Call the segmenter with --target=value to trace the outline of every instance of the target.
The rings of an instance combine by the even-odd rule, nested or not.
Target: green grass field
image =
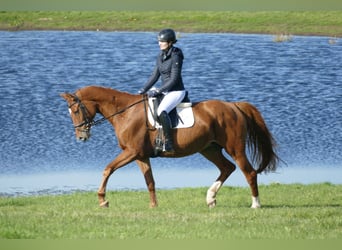
[[[250,209],[250,193],[249,188],[224,186],[217,195],[218,203],[215,209],[207,209],[205,202],[206,188],[186,188],[170,190],[158,190],[159,207],[154,209],[148,208],[148,191],[109,191],[107,197],[110,202],[110,208],[98,208],[96,192],[79,193],[51,196],[11,197],[0,197],[0,238],[5,239],[11,238],[40,239],[342,239],[342,185],[324,184],[307,185],[293,184],[289,185],[275,184],[260,186],[262,209]]]
[[[179,32],[221,32],[244,33],[283,34],[302,35],[311,35],[342,36],[342,11],[261,11],[257,12],[239,11],[126,11],[35,11],[29,12],[0,12],[0,30],[88,30],[111,31],[157,31],[168,26]]]

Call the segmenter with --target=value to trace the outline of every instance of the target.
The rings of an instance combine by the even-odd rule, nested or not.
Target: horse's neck
[[[134,100],[133,95],[131,95],[127,93],[118,91],[113,89],[98,87],[89,87],[82,94],[83,95],[87,96],[86,98],[93,101],[97,103],[99,109],[98,111],[104,116],[109,116],[114,114],[115,113],[120,111],[131,104]]]

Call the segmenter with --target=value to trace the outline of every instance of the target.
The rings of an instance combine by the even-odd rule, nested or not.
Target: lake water
[[[0,32],[0,121],[1,125],[0,142],[0,194],[7,195],[62,193],[77,190],[97,190],[105,166],[120,152],[112,127],[107,123],[92,128],[92,139],[85,143],[76,142],[66,103],[58,95],[63,92],[72,92],[87,85],[100,85],[134,93],[145,83],[152,71],[159,49],[154,32],[98,32],[24,31],[20,32]],[[177,45],[182,48],[185,55],[183,78],[192,100],[219,99],[230,101],[248,101],[256,105],[263,115],[279,146],[278,151],[280,156],[287,164],[279,168],[277,172],[259,176],[259,183],[312,183],[321,182],[342,183],[342,69],[342,41],[338,40],[336,44],[329,44],[329,37],[308,37],[294,36],[291,42],[275,43],[271,35],[215,34],[197,34],[181,33]],[[196,154],[182,159],[152,159],[157,188],[167,188],[209,186],[218,177],[218,170],[200,155]],[[145,189],[145,183],[139,169],[133,163],[114,173],[109,182],[109,189]],[[225,185],[242,186],[247,184],[238,168],[227,181]]]

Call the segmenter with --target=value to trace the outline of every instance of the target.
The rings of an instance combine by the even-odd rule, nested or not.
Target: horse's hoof
[[[101,203],[100,202],[100,207],[107,208],[109,207],[109,201],[105,201]]]
[[[214,208],[216,205],[216,200],[213,201],[207,204],[210,209]]]
[[[150,206],[148,207],[153,208],[157,208],[157,204],[150,204]]]
[[[261,205],[258,197],[253,197],[252,195],[252,204],[251,208],[261,208]]]

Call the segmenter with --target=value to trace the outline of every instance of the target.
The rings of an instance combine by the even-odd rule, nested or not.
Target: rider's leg
[[[160,114],[159,119],[161,123],[165,138],[165,151],[170,152],[174,151],[173,146],[173,139],[171,131],[171,121],[166,111],[164,111]]]
[[[168,151],[173,151],[173,137],[171,131],[171,122],[168,113],[173,109],[182,101],[184,97],[186,92],[184,91],[171,91],[173,92],[168,92],[164,97],[159,106],[157,112],[159,119],[162,125],[165,138],[165,150]]]

